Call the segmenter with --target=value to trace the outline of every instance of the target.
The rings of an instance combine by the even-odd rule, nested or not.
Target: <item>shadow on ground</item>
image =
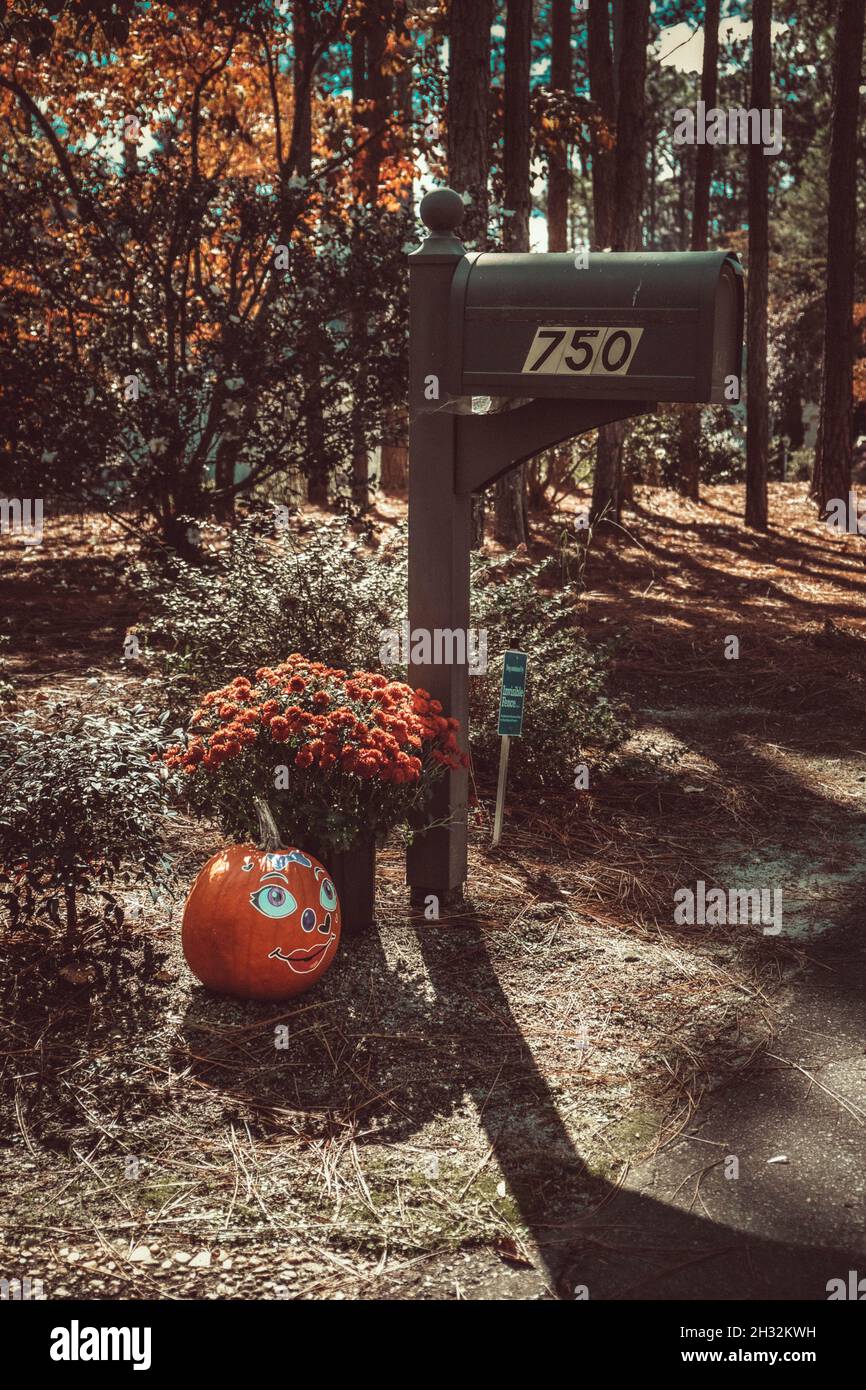
[[[504,1229],[499,1254],[514,1267],[509,1296],[576,1298],[586,1289],[591,1299],[825,1299],[827,1282],[863,1262],[863,1246],[822,1240],[834,1222],[821,1220],[822,1204],[835,1204],[834,1156],[825,1154],[826,1183],[818,1190],[799,1180],[766,1191],[767,1166],[758,1140],[778,1105],[761,1080],[763,1062],[712,1101],[728,1119],[736,1115],[737,1132],[707,1139],[700,1111],[678,1145],[693,1170],[691,1186],[665,1198],[608,1181],[584,1161],[561,1118],[559,1105],[521,1032],[490,957],[483,924],[468,917],[444,927],[415,929],[433,995],[424,994],[389,966],[377,935],[350,942],[352,980],[340,987],[333,971],[327,1029],[300,1012],[291,1027],[291,1084],[287,1093],[284,1066],[272,1061],[238,1073],[227,1084],[225,1067],[205,1060],[203,1041],[214,1000],[202,990],[192,999],[182,1030],[196,1063],[196,1075],[275,1112],[288,1106],[310,1140],[338,1132],[350,1120],[357,1145],[405,1142],[438,1115],[446,1115],[470,1095],[519,1219],[531,1237],[533,1268]],[[693,1201],[694,1176],[705,1169],[699,1198],[713,1207],[713,1219],[682,1208]],[[835,1003],[850,1008],[863,983],[852,978]],[[741,1173],[735,1181],[725,1180],[722,1160],[737,1155]],[[638,1169],[640,1182],[652,1184],[657,1178],[653,1164]],[[356,1013],[360,977],[369,980],[368,996]]]

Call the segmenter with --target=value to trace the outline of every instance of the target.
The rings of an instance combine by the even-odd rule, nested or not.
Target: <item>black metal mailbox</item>
[[[735,255],[723,252],[655,253],[590,253],[583,264],[573,253],[469,253],[457,264],[451,287],[449,310],[449,393],[454,396],[492,396],[728,404],[738,399],[728,378],[739,380],[744,316],[743,270]]]

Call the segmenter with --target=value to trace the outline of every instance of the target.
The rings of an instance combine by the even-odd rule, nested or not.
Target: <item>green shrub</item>
[[[174,722],[185,722],[201,691],[226,685],[238,674],[279,663],[296,651],[338,668],[381,670],[393,678],[408,679],[407,668],[382,662],[380,651],[384,629],[397,629],[406,616],[406,532],[381,549],[373,549],[351,531],[346,518],[335,518],[304,539],[288,531],[264,536],[253,522],[243,523],[206,570],[179,563],[168,582],[152,575],[144,584],[154,609],[146,625],[160,652],[169,707]],[[472,627],[488,630],[489,673],[469,676],[473,758],[484,775],[493,769],[498,750],[496,730],[501,652],[513,645],[531,653],[525,737],[513,747],[513,772],[516,783],[571,787],[574,763],[585,749],[613,749],[627,734],[627,721],[608,694],[609,649],[590,645],[577,622],[573,589],[557,587],[558,565],[529,566],[504,579],[502,562],[478,555],[473,556]]]
[[[676,486],[679,476],[679,451],[681,410],[668,409],[634,419],[629,424],[624,447],[624,459],[627,472],[638,481],[653,485]],[[702,409],[699,442],[700,479],[707,484],[741,480],[744,475],[745,459],[743,432],[736,419],[727,409]]]
[[[40,708],[38,719],[35,711],[0,721],[0,784],[4,788],[0,820],[0,887],[13,927],[24,921],[64,926],[70,941],[85,928],[97,926],[120,927],[124,919],[123,908],[107,887],[121,868],[137,880],[157,880],[164,865],[161,836],[165,802],[165,776],[150,759],[160,735],[142,724],[142,710],[137,705],[122,721],[86,714],[69,705]]]
[[[572,589],[550,588],[551,565],[530,565],[503,580],[502,566],[483,557],[473,557],[473,626],[488,632],[489,667],[486,675],[470,676],[470,706],[473,758],[476,769],[491,777],[499,755],[498,708],[504,650],[517,649],[528,653],[526,706],[522,738],[512,740],[508,776],[515,786],[573,788],[575,763],[614,749],[627,737],[630,725],[627,707],[612,699],[609,690],[610,644],[592,646],[579,625]]]
[[[347,519],[339,516],[318,527],[310,537],[301,539],[287,528],[263,536],[260,523],[244,521],[230,534],[226,548],[204,569],[179,561],[167,576],[148,574],[141,583],[153,609],[145,625],[161,657],[168,708],[177,717],[188,711],[202,689],[216,689],[238,674],[282,661],[294,652],[306,652],[318,661],[341,668],[378,668],[382,628],[397,626],[406,608],[406,538],[385,554],[371,550],[351,530]]]
[[[812,476],[815,458],[815,447],[803,447],[790,453],[788,457],[787,470],[788,481],[810,481]]]

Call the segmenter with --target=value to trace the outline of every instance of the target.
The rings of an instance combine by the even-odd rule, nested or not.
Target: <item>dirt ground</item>
[[[490,850],[491,788],[479,788],[466,911],[439,925],[409,918],[398,844],[381,852],[377,930],[345,941],[333,969],[310,994],[282,1007],[211,996],[188,975],[178,944],[184,891],[220,837],[184,821],[174,828],[174,893],[155,904],[132,895],[128,964],[112,983],[63,979],[39,942],[5,932],[0,999],[3,1122],[0,1128],[0,1274],[42,1280],[46,1298],[825,1298],[825,1282],[866,1260],[862,1129],[866,1116],[862,997],[866,655],[863,539],[832,534],[816,520],[802,484],[771,484],[771,533],[759,537],[741,525],[742,488],[715,486],[699,507],[660,489],[641,489],[618,542],[593,542],[580,607],[591,636],[616,639],[615,691],[634,707],[637,731],[615,767],[572,796],[513,801],[500,850]],[[65,692],[107,708],[148,694],[153,675],[121,666],[123,631],[142,614],[118,581],[125,546],[98,521],[84,518],[47,531],[44,546],[23,553],[4,539],[0,575],[15,615],[9,671],[21,704]],[[697,884],[782,889],[784,928],[776,937],[753,925],[675,925],[674,891]],[[536,559],[582,501],[571,498],[533,546]],[[145,976],[135,969],[145,941],[160,960]]]

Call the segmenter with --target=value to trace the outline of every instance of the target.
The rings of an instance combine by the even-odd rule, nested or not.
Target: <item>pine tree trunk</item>
[[[701,405],[684,404],[680,416],[678,446],[678,489],[681,495],[695,501],[700,501],[700,455]]]
[[[642,244],[641,218],[644,188],[646,143],[645,97],[650,0],[628,0],[627,23],[623,23],[622,45],[618,66],[617,149],[616,155],[615,210],[613,246],[615,250],[639,250]],[[620,13],[620,4],[614,3],[615,16]]]
[[[507,251],[529,251],[529,223],[531,204],[530,175],[530,95],[529,91],[533,0],[508,0],[505,45],[504,132],[503,149],[504,201],[506,210],[512,214],[503,219],[503,248]]]
[[[678,196],[677,200],[678,226],[678,249],[682,251],[686,250],[688,245],[687,226],[687,159],[684,146],[678,158]]]
[[[648,241],[651,248],[655,248],[657,229],[657,174],[658,164],[656,148],[659,131],[655,119],[653,119],[648,135],[650,150],[650,162],[648,207]]]
[[[330,476],[326,448],[321,371],[321,357],[313,338],[305,343],[301,366],[304,383],[304,410],[306,433],[306,450],[305,471],[307,500],[314,505],[326,506],[329,498]],[[296,148],[296,168],[299,176],[310,177],[312,170],[312,77],[313,57],[310,0],[294,0],[293,15],[293,77],[295,110],[293,135]]]
[[[367,319],[362,309],[353,309],[351,315],[353,350],[356,363],[354,413],[356,423],[352,448],[350,490],[352,505],[362,511],[368,510],[371,499],[370,457],[365,431],[359,420],[361,402],[365,403],[367,395]],[[352,114],[358,145],[353,162],[353,179],[355,195],[360,205],[369,201],[371,169],[369,148],[365,143],[369,134],[369,114],[366,107],[367,89],[367,35],[364,27],[360,26],[353,32],[351,44]]]
[[[864,0],[841,0],[838,11],[834,62],[832,131],[829,175],[827,279],[825,302],[825,325],[820,424],[813,491],[823,514],[831,498],[847,499],[851,484],[853,419],[852,412],[854,337],[852,317],[856,252],[858,103],[864,28]]]
[[[529,91],[532,23],[532,0],[508,0],[505,47],[504,134],[504,203],[509,215],[504,218],[503,245],[506,251],[529,251],[530,181],[530,95]],[[512,547],[527,542],[523,465],[512,470],[495,484],[495,537],[501,543]]]
[[[614,134],[616,126],[616,91],[610,32],[609,0],[589,0],[587,35],[590,91],[605,132]],[[616,155],[615,147],[608,148],[599,131],[594,131],[592,153],[594,244],[597,250],[612,246],[614,238]],[[599,429],[591,513],[593,524],[602,519],[619,519],[621,505],[619,482],[619,437],[614,427]]]
[[[701,407],[686,405],[680,420],[679,445],[679,492],[694,501],[700,501],[700,466],[699,455]],[[691,247],[694,252],[707,250],[710,195],[713,164],[714,146],[706,143],[697,145]],[[718,35],[720,8],[720,0],[707,0],[704,17],[704,44],[701,86],[701,98],[707,111],[715,107],[718,75]]]
[[[616,102],[613,75],[613,59],[611,50],[608,0],[589,0],[587,23],[587,37],[590,92],[602,130],[593,125],[591,136],[592,142],[592,172],[594,243],[595,249],[602,250],[611,246],[613,239],[615,164],[615,149],[607,146],[603,137],[606,132],[615,133],[616,121]]]
[[[461,241],[470,249],[486,250],[488,240],[489,111],[491,75],[490,67],[493,0],[451,0],[449,35],[450,60],[447,112],[447,151],[449,183],[469,200],[460,230]]]
[[[787,436],[792,452],[803,448],[805,434],[801,394],[798,382],[793,380],[786,384],[782,413],[782,431]]]
[[[386,421],[386,431],[389,437],[381,444],[380,473],[379,481],[382,492],[400,495],[406,493],[408,486],[408,445],[405,440],[405,436],[401,439],[398,432],[404,428],[405,422],[402,411],[395,408],[390,412]]]
[[[469,200],[460,229],[460,237],[468,249],[485,250],[488,246],[488,178],[490,162],[489,115],[491,75],[491,28],[493,20],[493,0],[452,0],[449,17],[449,70],[447,116],[447,156],[449,185]],[[477,549],[484,544],[485,499],[482,493],[472,499],[472,546]]]
[[[769,231],[768,210],[769,164],[761,144],[751,144],[748,149],[749,169],[747,339],[748,346],[747,391],[746,522],[752,528],[766,532],[768,522],[767,485],[769,434],[767,363],[767,332]],[[771,28],[772,0],[754,0],[753,10],[751,107],[760,110],[769,109],[771,97]]]
[[[591,519],[593,525],[603,520],[615,522],[620,521],[622,504],[621,449],[625,434],[624,422],[615,422],[599,429],[591,508]]]
[[[627,22],[622,4],[617,0],[614,9],[615,33],[618,43],[618,60],[613,67],[614,90],[619,92],[616,117],[617,132],[612,233],[611,241],[615,250],[638,250],[642,244],[641,217],[643,198],[645,155],[645,99],[647,48],[649,37],[649,0],[629,0]],[[591,513],[594,522],[604,518],[619,522],[624,490],[622,472],[622,448],[627,428],[625,422],[617,422],[599,429],[598,447]],[[595,25],[602,31],[594,36],[598,62],[603,73],[606,65],[605,44],[609,53],[609,39],[602,16],[598,14]],[[598,237],[598,208],[596,214],[596,233]]]
[[[215,517],[219,522],[230,523],[234,520],[235,498],[232,488],[234,483],[236,448],[222,445],[218,450],[215,462],[215,491],[213,511]]]
[[[695,251],[707,250],[711,185],[715,146],[705,143],[697,145],[691,249]],[[707,110],[715,107],[718,82],[718,64],[720,0],[706,0],[704,19],[704,45],[701,84],[701,98]]]
[[[568,248],[568,220],[570,185],[567,132],[559,128],[555,134],[549,162],[547,211],[548,233],[548,249],[552,252],[565,252]],[[571,54],[571,0],[551,0],[551,27],[552,59],[551,86],[559,97],[570,95],[572,67]]]
[[[408,410],[405,401],[398,401],[386,408],[380,458],[379,486],[382,491],[403,496],[408,491]],[[405,171],[398,195],[406,213],[410,215],[413,197],[412,163],[411,156],[414,135],[413,124],[412,72],[406,64],[398,72],[394,80],[395,107],[397,115],[399,132],[396,153],[400,154]],[[394,7],[394,29],[396,37],[403,43],[411,38],[413,31],[406,28],[407,8],[404,0],[399,0]]]

